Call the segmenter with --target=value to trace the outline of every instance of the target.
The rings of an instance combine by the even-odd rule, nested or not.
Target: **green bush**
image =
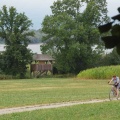
[[[85,70],[80,72],[77,76],[78,78],[87,79],[111,79],[113,75],[116,75],[120,77],[120,65],[116,65],[118,66],[108,66],[98,67],[90,69]]]
[[[13,79],[13,76],[10,75],[0,74],[0,80]]]

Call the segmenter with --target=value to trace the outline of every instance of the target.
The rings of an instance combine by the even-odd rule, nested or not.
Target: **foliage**
[[[94,66],[98,60],[101,52],[99,48],[100,42],[101,41],[98,41],[99,37],[99,33],[97,29],[96,28],[97,25],[101,23],[101,20],[106,19],[108,18],[106,16],[107,12],[106,5],[106,1],[101,0],[91,1],[81,0],[83,1],[77,0],[59,0],[55,2],[54,3],[52,7],[51,5],[52,15],[48,16],[45,17],[42,24],[43,26],[42,30],[45,35],[43,38],[42,42],[46,44],[41,45],[42,51],[43,53],[47,53],[52,54],[56,61],[55,67],[56,66],[60,73],[77,73],[81,70]],[[98,50],[94,51],[93,52],[92,47],[97,44],[98,46]],[[83,5],[86,4],[84,11],[83,9]],[[93,63],[94,60],[94,65]]]
[[[31,62],[32,58],[32,54],[31,52],[27,47],[30,41],[28,37],[31,36],[35,35],[34,34],[33,32],[27,32],[32,24],[31,19],[30,21],[24,13],[17,13],[16,9],[14,7],[10,7],[7,11],[7,7],[5,6],[3,6],[2,10],[0,10],[0,36],[3,40],[4,39],[6,47],[6,51],[1,54],[0,57],[0,63],[1,69],[5,74],[14,75],[14,76],[18,75],[21,77],[19,78],[24,78],[26,71],[26,65]]]
[[[38,30],[29,30],[30,33],[31,31],[34,32],[34,36],[29,36],[28,38],[30,42],[28,43],[30,44],[34,44],[41,43],[42,36],[44,35],[40,29]],[[4,44],[5,43],[4,39],[0,38],[0,44]]]
[[[13,76],[10,75],[0,74],[0,80],[4,80],[13,79]]]
[[[101,35],[105,33],[111,33],[109,34],[111,35],[107,36],[102,37],[103,42],[104,40],[105,47],[109,49],[114,48],[116,48],[117,53],[120,55],[120,14],[114,16],[112,18],[113,21],[103,25],[99,26],[98,28],[101,34]],[[119,6],[118,11],[120,13],[120,8]]]
[[[120,72],[120,66],[118,65],[116,66],[110,66],[98,67],[85,70],[80,72],[77,76],[78,78],[85,79],[111,79],[113,75],[115,75],[120,76],[119,70]]]
[[[103,66],[116,65],[120,65],[120,57],[117,52],[115,48],[112,50],[113,51],[108,54],[102,56],[104,57],[101,57],[101,60],[98,61],[98,66]]]

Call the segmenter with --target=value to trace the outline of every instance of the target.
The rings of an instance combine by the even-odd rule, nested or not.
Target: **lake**
[[[41,54],[42,53],[40,49],[40,45],[42,45],[42,43],[38,44],[32,44],[28,45],[28,48],[31,49],[33,53]],[[0,44],[0,51],[4,51],[5,50],[4,46],[6,45]],[[105,52],[105,54],[109,54],[108,53],[112,52],[113,49],[106,49]]]
[[[28,48],[32,50],[33,53],[36,53],[41,54],[40,47],[41,43],[39,44],[32,44],[28,45]],[[4,47],[6,46],[4,44],[0,44],[0,51],[4,51],[6,49]]]

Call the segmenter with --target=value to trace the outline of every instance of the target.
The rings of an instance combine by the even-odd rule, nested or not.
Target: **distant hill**
[[[35,32],[35,36],[34,37],[30,37],[30,44],[34,44],[41,43],[42,36],[44,35],[41,31],[41,29],[37,30],[30,30]],[[1,37],[0,40],[0,44],[4,44],[4,41]]]
[[[41,29],[37,30],[31,30],[35,32],[35,36],[34,37],[30,37],[30,42],[31,40],[30,44],[42,43],[41,42],[43,34],[44,35],[41,31]]]

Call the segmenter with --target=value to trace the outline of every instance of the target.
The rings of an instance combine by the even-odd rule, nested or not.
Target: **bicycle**
[[[120,94],[120,87],[119,90],[119,94],[117,98],[117,94],[116,91],[112,88],[114,87],[112,87],[109,93],[109,99],[110,101],[115,100],[117,99],[118,101]],[[114,84],[110,84],[108,85],[112,85]]]

